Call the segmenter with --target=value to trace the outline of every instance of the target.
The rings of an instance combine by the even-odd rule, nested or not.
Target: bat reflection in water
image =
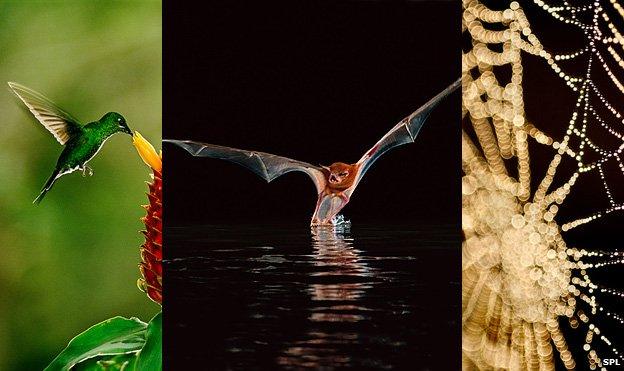
[[[236,163],[252,171],[269,182],[280,176],[289,172],[296,171],[304,172],[311,178],[315,185],[318,193],[318,201],[310,225],[334,225],[344,220],[337,215],[349,201],[355,189],[366,172],[378,158],[389,150],[400,145],[413,142],[422,126],[435,106],[448,95],[462,85],[459,79],[413,113],[401,121],[377,142],[357,163],[351,164],[336,162],[328,166],[318,166],[284,157],[261,152],[245,150],[186,140],[180,140],[166,139],[162,141],[179,145],[194,156],[221,159]]]

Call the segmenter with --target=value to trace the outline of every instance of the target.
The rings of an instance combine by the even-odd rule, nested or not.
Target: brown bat
[[[448,95],[462,85],[459,79],[413,113],[399,122],[370,149],[358,162],[351,164],[336,162],[329,166],[318,166],[284,157],[261,152],[245,150],[186,140],[180,140],[166,139],[162,141],[179,145],[194,156],[215,158],[234,162],[256,173],[268,182],[282,175],[292,171],[298,171],[306,173],[313,181],[316,187],[318,195],[317,204],[310,225],[334,225],[335,218],[349,201],[353,192],[368,169],[383,154],[394,147],[404,144],[413,142],[422,126],[435,106]]]

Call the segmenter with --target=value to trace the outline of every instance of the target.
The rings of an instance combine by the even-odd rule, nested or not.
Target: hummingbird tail
[[[58,177],[59,172],[57,168],[55,170],[45,184],[42,189],[40,193],[33,202],[33,204],[40,204],[40,203],[46,194],[52,187],[54,183]]]

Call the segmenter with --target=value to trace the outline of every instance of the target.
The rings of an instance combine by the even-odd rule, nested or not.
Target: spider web
[[[620,53],[624,50],[624,38],[610,18],[608,13],[598,1],[588,6],[573,7],[565,0],[562,6],[551,6],[540,0],[533,1],[557,20],[579,28],[583,31],[585,38],[585,47],[578,51],[551,57],[544,52],[544,57],[558,74],[574,92],[579,91],[576,106],[572,113],[568,129],[562,141],[561,146],[572,146],[571,141],[576,138],[578,142],[574,150],[568,153],[576,159],[579,174],[597,172],[600,176],[609,206],[590,215],[568,222],[562,226],[564,231],[597,219],[616,211],[624,211],[624,202],[615,198],[612,193],[612,186],[622,182],[624,178],[615,178],[608,180],[605,175],[604,168],[613,162],[620,169],[620,175],[624,174],[624,164],[622,159],[624,148],[624,117],[600,89],[593,76],[601,72],[606,74],[608,80],[619,93],[624,93],[620,68],[624,68],[624,61]],[[572,76],[563,71],[557,62],[584,58],[578,61],[586,66],[584,76]],[[601,128],[601,133],[612,136],[617,145],[608,148],[595,142],[587,132],[591,126]],[[624,10],[616,1],[612,0],[607,5],[624,20]],[[586,149],[593,152],[599,159],[592,161],[586,161]],[[606,111],[608,116],[604,117],[601,113]],[[605,54],[610,57],[608,63]],[[615,64],[614,69],[608,64]],[[584,23],[583,18],[588,19]]]
[[[470,44],[462,55],[463,82],[462,189],[463,230],[466,237],[463,245],[462,312],[464,369],[510,368],[515,369],[554,369],[558,357],[565,368],[574,369],[577,365],[561,328],[559,318],[567,318],[571,328],[582,328],[586,331],[581,348],[585,352],[588,368],[604,367],[604,358],[624,359],[605,332],[617,333],[610,328],[603,331],[592,318],[600,314],[624,325],[624,319],[599,303],[596,293],[622,299],[622,291],[595,284],[589,274],[599,268],[624,263],[623,252],[587,250],[568,247],[562,234],[588,223],[595,223],[610,214],[624,210],[624,195],[618,195],[624,174],[624,117],[603,91],[603,85],[619,94],[624,94],[624,79],[619,68],[624,68],[624,37],[618,30],[618,25],[624,18],[624,9],[614,0],[603,5],[598,1],[590,5],[574,6],[565,1],[559,6],[552,6],[540,0],[532,1],[556,20],[581,29],[585,39],[581,49],[554,55],[547,51],[533,32],[525,14],[517,2],[511,2],[506,9],[494,10],[475,0],[463,0],[463,31]],[[571,91],[577,94],[565,134],[556,139],[529,122],[524,109],[523,58],[527,54],[543,60]],[[559,224],[558,211],[581,178],[586,178],[595,173],[601,181],[606,206]],[[547,170],[532,188],[529,141],[549,147],[552,153]],[[561,162],[573,162],[573,170],[568,174],[561,170]],[[539,123],[540,128],[549,127],[547,123]],[[565,72],[575,68],[581,73]]]

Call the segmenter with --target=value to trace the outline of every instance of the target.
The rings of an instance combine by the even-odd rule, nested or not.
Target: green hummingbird
[[[107,139],[119,132],[132,135],[132,131],[128,126],[125,119],[121,114],[114,112],[108,112],[98,120],[84,125],[67,113],[41,94],[29,88],[14,82],[8,82],[9,87],[26,106],[35,117],[56,139],[64,148],[57,161],[56,167],[33,203],[38,204],[52,187],[56,180],[62,176],[78,170],[82,171],[83,175],[93,175],[93,171],[87,164],[99,151]]]

